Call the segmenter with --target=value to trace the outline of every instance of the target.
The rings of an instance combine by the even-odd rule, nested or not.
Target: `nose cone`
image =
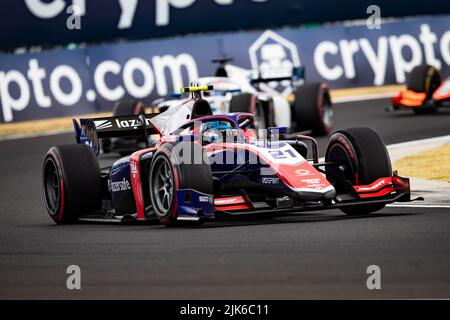
[[[296,190],[300,198],[305,200],[316,201],[335,198],[336,194],[336,190],[333,186],[329,186],[323,189],[316,190],[308,188]]]

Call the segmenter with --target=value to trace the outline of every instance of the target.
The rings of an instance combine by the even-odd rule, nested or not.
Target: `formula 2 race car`
[[[258,139],[254,131],[255,117],[249,113],[232,113],[224,115],[213,115],[209,103],[201,97],[201,90],[212,89],[203,87],[187,87],[182,90],[193,94],[192,99],[157,115],[146,115],[74,120],[77,143],[51,147],[45,158],[43,166],[43,195],[49,215],[57,224],[72,223],[79,220],[96,221],[144,221],[157,218],[163,225],[198,224],[215,218],[248,214],[279,214],[289,211],[302,211],[338,208],[350,215],[365,214],[382,209],[388,203],[399,201],[410,201],[409,179],[401,177],[392,172],[390,160],[383,141],[371,128],[355,128],[338,131],[331,136],[325,154],[325,162],[319,162],[316,142],[312,137],[299,135],[293,140],[278,140],[277,135],[286,132],[286,128],[268,128],[266,139]],[[101,169],[97,158],[100,137],[144,136],[147,142],[146,147],[118,160],[109,167]]]
[[[418,65],[408,74],[406,83],[407,89],[392,98],[392,106],[388,108],[388,111],[402,109],[411,109],[417,114],[424,114],[436,112],[438,108],[450,106],[450,78],[448,78],[442,82],[440,73],[435,67],[427,65]]]

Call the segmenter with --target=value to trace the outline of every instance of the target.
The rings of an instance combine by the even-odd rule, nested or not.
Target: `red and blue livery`
[[[212,114],[209,103],[201,97],[201,92],[211,87],[186,87],[183,92],[192,92],[192,99],[180,103],[179,108],[171,108],[161,114],[145,114],[104,118],[74,120],[77,143],[52,147],[48,152],[43,165],[44,198],[49,215],[58,224],[87,220],[116,221],[145,221],[157,219],[164,225],[199,224],[222,217],[320,210],[338,208],[347,214],[365,214],[382,209],[386,204],[398,201],[411,201],[409,180],[392,172],[390,160],[385,145],[376,132],[368,128],[355,128],[338,131],[332,135],[326,148],[324,160],[320,162],[316,141],[308,136],[298,135],[289,139],[286,128],[276,127],[256,133],[254,116],[249,113]],[[144,137],[146,147],[116,161],[109,166],[100,167],[98,157],[101,138],[126,137]]]

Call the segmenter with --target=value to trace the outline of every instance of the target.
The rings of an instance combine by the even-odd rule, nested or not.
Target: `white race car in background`
[[[228,64],[231,59],[217,59],[212,61],[220,63],[214,77],[201,77],[194,86],[212,86],[214,90],[204,92],[203,99],[209,103],[213,114],[225,114],[237,112],[247,112],[255,115],[254,125],[257,130],[272,127],[287,127],[292,135],[299,132],[310,133],[315,136],[322,136],[331,132],[334,122],[334,114],[328,87],[322,83],[304,83],[304,68],[294,68],[290,77],[277,77],[263,78],[254,76],[254,72]],[[102,139],[102,153],[117,152],[123,156],[129,154],[143,146],[144,142],[135,137],[117,137],[109,139]],[[190,99],[180,92],[153,101],[151,108],[152,112],[160,113],[173,108],[179,108],[182,103]],[[145,112],[146,108],[138,101],[124,101],[117,102],[113,112],[113,116],[137,115]],[[290,88],[288,96],[284,96],[269,88],[280,83]],[[270,93],[263,91],[262,87],[270,89]]]
[[[198,79],[198,85],[213,86],[214,91],[208,92],[204,97],[210,104],[214,114],[223,114],[235,112],[248,112],[254,114],[257,130],[275,126],[280,127],[288,127],[291,133],[301,131],[309,131],[316,136],[326,135],[331,132],[334,122],[334,114],[328,87],[323,83],[304,83],[304,68],[294,68],[291,77],[278,77],[266,78],[254,77],[254,72],[228,64],[229,58],[212,60],[219,64],[214,77],[205,77]],[[152,106],[161,112],[180,105],[180,99],[188,99],[180,94],[175,94],[167,97],[158,99],[153,102]],[[262,86],[272,85],[280,83],[291,87],[290,96],[283,96],[271,90],[271,94],[262,90]]]

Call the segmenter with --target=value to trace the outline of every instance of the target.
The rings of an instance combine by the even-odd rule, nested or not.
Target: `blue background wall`
[[[144,87],[147,80],[147,89],[145,96],[136,96],[148,103],[165,91],[160,88],[167,87],[167,92],[178,91],[180,84],[187,84],[195,75],[207,76],[212,74],[215,66],[210,62],[211,58],[223,55],[230,55],[234,57],[233,64],[248,69],[252,67],[249,53],[249,49],[266,31],[254,31],[201,35],[96,46],[73,50],[52,50],[41,53],[16,55],[10,54],[0,54],[0,122],[19,121],[110,110],[117,99],[101,90],[100,82],[105,82],[106,87],[110,90],[118,88],[124,92],[119,98],[136,97],[130,89]],[[408,19],[395,22],[384,23],[380,30],[369,30],[366,25],[348,26],[337,25],[326,27],[273,29],[274,34],[283,39],[282,43],[270,38],[264,44],[277,43],[282,46],[288,43],[296,49],[302,65],[306,66],[306,76],[309,81],[325,81],[333,88],[340,88],[392,84],[403,81],[399,74],[404,76],[407,70],[402,70],[402,64],[394,61],[395,44],[399,44],[401,38],[407,42],[400,48],[400,59],[406,63],[414,56],[419,64],[426,62],[425,45],[420,39],[421,27],[429,28],[435,40],[431,45],[435,57],[439,63],[444,76],[450,75],[450,16],[436,16],[423,18]],[[62,67],[72,69],[71,74],[77,78],[81,86],[81,93],[75,102],[64,103],[64,99],[58,99],[50,85],[52,77],[56,78],[57,70]],[[35,61],[46,75],[41,80],[44,94],[52,101],[49,107],[40,105],[36,99],[36,86],[28,75],[30,61]],[[361,48],[362,42],[367,42],[376,56],[384,58],[375,71],[383,70],[384,75],[378,83],[375,80],[375,73],[369,62],[367,55]],[[169,67],[158,65],[158,60],[164,58],[175,59],[186,58],[180,68],[174,71],[182,77],[182,82],[177,84]],[[350,58],[350,65],[356,70],[354,76],[349,76],[349,66],[344,66],[343,57],[349,54],[348,49],[341,48],[341,41],[357,43],[357,50]],[[118,68],[117,73],[110,71],[102,77],[95,78],[96,72],[104,61],[115,64]],[[63,94],[70,94],[74,88],[63,72],[63,76],[56,82]],[[318,62],[318,48],[325,43],[334,44],[338,52],[327,52],[323,57],[323,62]],[[324,66],[329,69],[341,68],[342,74],[334,80],[328,73],[321,71]],[[134,65],[134,70],[128,78],[124,75],[126,68]],[[384,44],[386,50],[381,53],[379,44]],[[163,76],[157,74],[158,69],[163,68]],[[284,47],[289,61],[289,47]],[[21,87],[17,81],[17,77],[21,78]],[[187,65],[192,69],[189,73]]]
[[[13,48],[19,46],[65,44],[71,42],[93,42],[106,41],[119,38],[137,39],[172,36],[201,32],[228,31],[261,28],[272,28],[282,26],[359,19],[366,19],[366,8],[373,4],[380,6],[382,17],[401,17],[406,16],[450,13],[450,1],[434,0],[390,0],[339,0],[235,0],[226,5],[219,5],[213,0],[191,0],[189,6],[178,9],[173,6],[168,7],[168,24],[159,26],[156,22],[157,15],[163,17],[161,7],[170,0],[138,0],[131,27],[127,28],[117,28],[122,11],[118,0],[85,1],[85,8],[80,30],[70,30],[66,28],[67,13],[66,8],[72,4],[74,0],[27,0],[32,3],[60,3],[64,4],[58,14],[51,18],[43,19],[36,16],[26,5],[26,1],[8,0],[0,0],[0,48]],[[134,1],[128,0],[128,5]],[[157,3],[161,4],[158,8]]]

